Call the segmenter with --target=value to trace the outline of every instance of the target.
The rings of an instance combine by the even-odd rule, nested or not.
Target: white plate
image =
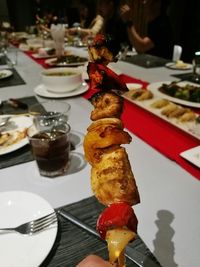
[[[0,79],[4,79],[11,76],[12,74],[13,76],[13,72],[9,70],[5,70],[7,69],[3,70],[0,70]],[[2,75],[4,76],[1,76]]]
[[[12,267],[16,266],[25,267],[37,267],[41,264],[48,254],[54,244],[57,233],[57,222],[50,227],[44,231],[34,235],[28,236],[15,233],[0,234],[0,266],[5,267]],[[21,191],[9,191],[0,193],[0,215],[1,213],[0,227],[14,227],[21,224],[29,221],[43,216],[53,212],[54,210],[48,202],[44,199],[39,196],[29,192]]]
[[[168,64],[167,62],[165,66],[168,68],[176,70],[188,70],[192,68],[193,67],[192,64],[185,63],[183,63],[187,65],[181,66],[178,65],[174,62],[169,62]]]
[[[123,97],[136,105],[146,110],[151,113],[170,124],[176,127],[190,135],[200,140],[200,135],[198,131],[196,129],[196,122],[194,121],[190,121],[182,123],[177,119],[179,118],[170,118],[166,116],[162,115],[161,110],[162,109],[154,108],[151,105],[156,101],[161,99],[161,98],[154,95],[153,98],[141,101],[134,99],[132,99],[129,93],[130,92],[127,92],[123,94]],[[196,114],[196,117],[198,117],[198,114]]]
[[[56,66],[60,67],[58,66],[66,67],[79,66],[83,65],[87,62],[89,61],[87,60],[82,62],[68,63],[57,63],[56,65],[55,60],[58,58],[52,58],[47,60],[46,59],[45,63],[51,66]]]
[[[5,128],[3,126],[1,129],[2,133],[6,133],[7,132],[13,133],[17,131],[22,131],[27,128],[31,126],[32,122],[32,120],[30,117],[24,116],[13,116],[9,121]],[[14,151],[24,146],[29,142],[27,137],[20,140],[20,141],[12,145],[5,147],[0,147],[0,155],[3,155]],[[9,116],[11,115],[2,115],[0,118],[3,118]]]
[[[158,88],[162,86],[162,84],[169,84],[172,82],[170,81],[165,81],[161,82],[157,82],[149,84],[147,87],[148,90],[152,91],[152,93],[156,96],[167,99],[173,102],[183,105],[193,107],[200,108],[200,103],[192,102],[184,100],[170,96],[159,91]],[[178,82],[176,83],[180,86],[185,86],[187,84],[195,85],[196,86],[200,86],[199,84],[197,84],[189,82],[185,81],[187,82]]]
[[[193,148],[180,153],[180,156],[184,158],[189,161],[195,165],[200,168],[200,146],[195,147]]]
[[[64,93],[60,93],[58,94],[48,91],[48,89],[45,85],[41,84],[34,89],[35,93],[40,96],[50,98],[63,98],[75,96],[79,95],[87,91],[88,89],[88,85],[86,83],[82,83],[82,85],[76,89],[72,91]]]
[[[137,89],[141,89],[143,86],[141,84],[137,83],[126,83],[127,88],[130,90]]]

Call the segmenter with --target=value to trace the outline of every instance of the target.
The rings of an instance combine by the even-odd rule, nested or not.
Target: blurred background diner
[[[167,58],[172,58],[173,49],[173,45],[179,45],[183,48],[181,57],[183,61],[192,62],[195,52],[200,49],[200,23],[198,13],[200,2],[197,0],[191,0],[189,5],[187,0],[114,0],[103,1],[105,0],[74,0],[76,1],[64,0],[53,1],[51,0],[18,0],[14,1],[8,0],[2,0],[0,3],[0,23],[1,32],[26,32],[38,34],[38,23],[49,28],[52,23],[62,23],[68,31],[69,35],[78,35],[86,40],[88,35],[90,37],[100,32],[107,32],[117,36],[117,40],[121,43],[126,43],[129,47],[133,47],[138,53],[146,53],[161,56]]]

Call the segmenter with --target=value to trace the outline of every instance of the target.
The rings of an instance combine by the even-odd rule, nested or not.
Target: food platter
[[[0,70],[0,80],[3,79],[10,77],[10,76],[14,74],[13,73],[11,70],[3,69],[5,70]]]
[[[166,116],[162,114],[161,109],[155,108],[154,109],[152,105],[157,101],[163,99],[163,98],[156,95],[153,95],[153,98],[141,101],[132,99],[130,95],[130,91],[123,94],[123,96],[124,98],[138,106],[151,113],[155,115],[161,119],[182,130],[188,134],[200,140],[200,133],[196,131],[196,122],[194,121],[181,122],[178,118],[171,118]],[[196,114],[196,119],[198,116],[198,114],[194,113]]]
[[[169,84],[172,82],[170,81],[164,81],[162,82],[158,82],[152,83],[147,86],[147,89],[151,91],[154,95],[160,97],[160,98],[164,98],[176,103],[187,106],[191,107],[200,108],[200,103],[188,101],[178,98],[170,96],[159,91],[159,88],[164,84]],[[177,82],[177,86],[178,85],[182,87],[188,84],[191,85],[199,86],[199,84],[197,84],[185,81],[183,83],[183,81],[181,82]]]
[[[175,63],[177,62],[169,62],[164,65],[168,68],[176,70],[187,70],[192,69],[192,64],[187,63],[179,64]]]
[[[68,67],[79,66],[84,65],[87,61],[88,63],[88,59],[83,57],[79,57],[81,56],[70,54],[72,55],[68,55],[64,56],[67,60],[60,61],[59,62],[57,58],[54,58],[48,59],[44,62],[50,66],[64,67]]]
[[[25,116],[14,116],[10,118],[8,123],[5,127],[1,127],[0,140],[0,156],[14,151],[28,144],[28,139],[26,133],[26,129],[31,126],[32,122],[32,118]],[[10,115],[2,115],[1,118],[5,118],[6,117]]]

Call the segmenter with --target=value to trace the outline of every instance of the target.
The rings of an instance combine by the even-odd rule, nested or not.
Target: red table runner
[[[186,150],[194,147],[200,145],[199,140],[195,138],[163,120],[151,113],[139,107],[133,103],[125,99],[124,104],[124,111],[122,117],[123,122],[126,128],[151,146],[170,159],[174,161],[196,178],[200,180],[200,169],[194,165],[182,158],[179,154]],[[147,82],[139,80],[135,78],[124,75],[120,75],[121,79],[122,79],[127,83],[141,83],[145,88],[148,84]],[[43,59],[36,59],[32,57],[31,53],[27,52],[25,53],[45,68],[49,67],[48,66]],[[89,90],[81,96],[85,97],[84,98],[88,99],[96,91]]]

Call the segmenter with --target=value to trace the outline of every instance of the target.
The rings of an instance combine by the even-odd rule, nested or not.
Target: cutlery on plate
[[[28,235],[32,235],[46,229],[51,225],[56,222],[57,222],[57,217],[55,212],[54,212],[40,218],[33,220],[29,222],[25,223],[13,228],[0,228],[0,234],[2,233],[17,232],[21,234]]]
[[[129,246],[126,247],[125,256],[128,258],[138,266],[141,267],[161,267],[161,265],[157,262],[153,261],[148,255],[145,255],[133,248]],[[78,219],[69,213],[62,209],[60,209],[56,212],[64,218],[83,229],[92,234],[100,238],[100,237],[96,230],[95,230],[91,227]]]
[[[10,116],[3,118],[0,119],[0,127],[6,126],[6,125],[10,119],[12,117]]]

